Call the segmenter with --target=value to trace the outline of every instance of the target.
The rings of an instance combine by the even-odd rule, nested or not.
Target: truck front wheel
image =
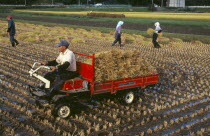
[[[134,102],[135,98],[135,93],[133,91],[129,91],[129,92],[124,93],[122,97],[122,102],[126,104],[130,104]]]
[[[71,105],[67,104],[63,103],[65,104],[60,104],[55,107],[54,114],[59,117],[62,118],[66,118],[70,116],[71,112],[70,106]]]

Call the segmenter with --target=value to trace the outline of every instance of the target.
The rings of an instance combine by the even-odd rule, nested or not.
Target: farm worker
[[[14,47],[20,43],[14,38],[14,37],[16,33],[15,24],[12,18],[12,16],[7,16],[8,24],[8,28],[6,33],[8,34],[6,35],[10,35],[10,41],[12,45],[12,47]]]
[[[121,37],[122,31],[121,33],[122,25],[125,23],[123,21],[119,21],[116,27],[115,34],[115,40],[112,44],[113,47],[117,42],[119,43],[120,47],[122,46],[121,41]]]
[[[48,72],[44,77],[49,80],[51,85],[50,84],[50,89],[48,95],[48,96],[52,96],[55,92],[56,90],[60,90],[61,88],[61,87],[66,80],[74,78],[77,74],[76,73],[76,61],[74,53],[70,50],[68,49],[69,43],[65,40],[60,40],[60,43],[59,43],[54,46],[58,47],[58,49],[60,53],[57,59],[43,63],[43,65],[50,66],[51,66],[51,68],[52,72]]]
[[[155,31],[153,35],[153,40],[152,41],[155,49],[156,48],[161,48],[161,47],[157,41],[158,36],[159,35],[157,34],[162,32],[161,26],[160,28],[160,24],[161,23],[157,22],[153,25],[155,25]]]

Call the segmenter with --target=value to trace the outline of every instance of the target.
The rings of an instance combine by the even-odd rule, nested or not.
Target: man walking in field
[[[8,33],[6,34],[10,36],[10,41],[12,45],[12,47],[14,47],[20,43],[14,38],[14,37],[16,33],[15,24],[13,20],[12,21],[12,16],[7,16],[8,24],[8,28],[6,33]]]

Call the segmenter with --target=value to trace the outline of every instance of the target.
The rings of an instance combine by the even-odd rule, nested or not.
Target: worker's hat
[[[68,47],[69,45],[69,43],[65,40],[61,39],[59,44],[58,42],[55,46],[57,47],[61,46],[65,46]]]
[[[161,23],[157,22],[153,25],[158,26],[160,26],[160,24]]]
[[[12,16],[7,16],[8,19],[12,19]]]

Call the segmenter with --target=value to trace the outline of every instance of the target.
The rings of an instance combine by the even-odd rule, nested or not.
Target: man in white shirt
[[[76,61],[74,53],[70,50],[68,49],[69,43],[65,40],[60,40],[60,43],[59,43],[54,46],[58,47],[58,49],[60,53],[58,57],[55,60],[46,62],[44,63],[43,64],[47,66],[51,66],[51,68],[52,72],[48,72],[44,77],[49,80],[51,84],[50,86],[50,90],[49,95],[56,93],[54,92],[61,89],[61,87],[66,80],[74,78],[77,75],[76,70]]]

